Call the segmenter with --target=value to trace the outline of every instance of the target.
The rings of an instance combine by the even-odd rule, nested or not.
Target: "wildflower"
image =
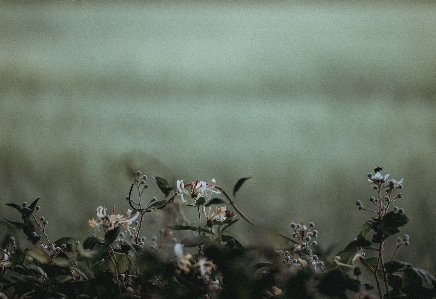
[[[187,202],[184,198],[184,194],[188,195],[196,201],[200,198],[203,197],[209,200],[213,192],[214,193],[219,194],[220,192],[216,190],[214,190],[216,187],[216,183],[215,179],[213,179],[208,183],[207,183],[203,181],[198,181],[192,182],[189,184],[190,188],[190,191],[189,191],[185,189],[185,185],[182,180],[178,180],[177,183],[177,188],[178,194],[180,194],[183,202]]]
[[[389,174],[387,174],[384,176],[379,172],[375,172],[375,174],[368,174],[368,181],[376,184],[380,183],[384,183],[387,179],[389,176]]]
[[[211,275],[211,271],[216,268],[212,261],[208,260],[207,259],[203,257],[204,258],[200,258],[197,264],[196,264],[199,268],[201,276],[203,277],[207,277]]]
[[[96,227],[98,228],[101,224],[108,230],[113,230],[116,226],[122,225],[128,229],[132,222],[136,220],[139,215],[139,212],[137,212],[131,217],[132,212],[129,208],[124,215],[115,214],[109,215],[107,213],[107,209],[101,206],[99,206],[96,211],[96,215],[100,220],[98,223],[94,218],[88,221],[88,224],[91,228]]]
[[[184,254],[183,251],[183,245],[179,243],[176,243],[174,247],[174,251],[177,257],[177,267],[185,273],[189,273],[190,272],[190,268],[192,267],[190,259],[192,258],[192,255],[188,253],[189,254]]]
[[[230,211],[228,211],[226,207],[219,207],[221,208],[215,207],[215,208],[212,214],[211,212],[211,207],[209,207],[207,213],[206,211],[206,207],[203,206],[203,213],[206,217],[207,221],[216,221],[214,220],[221,221],[225,221],[228,216]]]

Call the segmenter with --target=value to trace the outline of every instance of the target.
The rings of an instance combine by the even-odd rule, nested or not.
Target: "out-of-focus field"
[[[373,215],[358,211],[355,205],[357,198],[369,204],[368,197],[373,195],[366,176],[377,164],[397,179],[404,178],[404,198],[396,204],[404,209],[412,220],[401,232],[411,234],[411,245],[398,256],[429,270],[436,270],[433,252],[436,245],[436,119],[436,6],[429,4],[380,4],[348,3],[308,4],[283,2],[274,4],[104,4],[0,5],[0,216],[19,221],[19,215],[3,204],[10,202],[22,202],[41,197],[42,214],[49,220],[48,233],[54,239],[67,235],[84,239],[89,232],[86,221],[93,217],[97,205],[116,206],[119,214],[128,208],[125,199],[131,183],[130,173],[139,168],[148,175],[188,181],[217,179],[218,184],[230,191],[239,177],[252,176],[238,193],[236,203],[258,226],[253,228],[241,221],[231,229],[243,243],[272,239],[265,232],[289,233],[291,221],[314,221],[320,234],[319,245],[337,245],[332,254],[354,238],[365,218]],[[161,227],[159,217],[153,214],[147,217],[146,234],[152,236]],[[149,198],[162,195],[150,179]],[[196,209],[186,211],[187,217],[196,222]]]

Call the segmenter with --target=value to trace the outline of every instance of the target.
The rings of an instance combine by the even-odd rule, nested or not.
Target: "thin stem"
[[[215,188],[221,191],[228,200],[235,210],[239,213],[241,217],[249,223],[254,226],[254,223],[248,219],[248,217],[243,214],[237,207],[234,202],[221,187],[217,186]]]
[[[120,274],[118,268],[113,254],[114,254],[112,250],[112,255],[111,252],[110,246],[108,246],[108,253],[115,270],[116,273],[115,274],[117,282],[117,286],[118,286],[119,293],[121,293],[121,291],[119,277]]]

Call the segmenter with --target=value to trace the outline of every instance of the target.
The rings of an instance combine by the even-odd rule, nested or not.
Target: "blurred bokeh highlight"
[[[214,177],[220,186],[230,191],[239,177],[252,176],[237,194],[236,203],[258,226],[253,228],[241,221],[231,229],[244,244],[269,238],[265,232],[289,233],[291,221],[315,222],[320,235],[318,243],[337,252],[356,236],[364,219],[373,215],[356,210],[355,202],[358,198],[367,204],[373,193],[365,175],[377,165],[396,179],[404,178],[403,199],[397,203],[412,220],[401,232],[411,235],[411,245],[397,256],[434,272],[436,267],[433,251],[436,246],[436,171],[436,6],[432,4],[357,2],[314,2],[196,3],[168,4],[146,3],[48,3],[23,4],[0,3],[0,216],[18,220],[20,215],[3,204],[10,202],[19,203],[41,197],[42,214],[49,220],[48,232],[54,239],[67,235],[84,239],[90,232],[86,221],[94,217],[96,206],[116,207],[120,214],[128,208],[125,201],[135,170],[139,169],[150,177],[161,176],[173,183],[178,179],[208,181]],[[165,221],[152,214],[146,219],[148,234],[154,235]],[[164,197],[150,179],[147,198]],[[196,209],[190,219],[196,220]]]

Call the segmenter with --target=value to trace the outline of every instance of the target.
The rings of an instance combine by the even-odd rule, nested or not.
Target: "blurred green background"
[[[378,165],[397,179],[404,178],[404,198],[399,203],[412,220],[401,232],[411,234],[411,246],[399,254],[416,266],[436,271],[435,248],[436,140],[436,6],[432,4],[357,2],[271,2],[153,3],[69,3],[59,4],[38,2],[19,6],[6,2],[0,6],[0,216],[19,220],[19,216],[4,203],[29,201],[41,196],[42,213],[49,221],[48,233],[53,240],[66,235],[83,239],[90,233],[86,221],[95,216],[95,207],[116,205],[118,214],[128,209],[125,201],[134,171],[138,169],[150,176],[162,176],[174,183],[176,179],[209,181],[212,177],[229,192],[239,177],[251,176],[237,195],[236,204],[259,226],[254,228],[241,222],[231,231],[246,243],[272,240],[271,232],[289,233],[291,221],[315,222],[320,234],[319,245],[335,247],[331,255],[341,249],[356,236],[364,219],[373,215],[358,211],[355,205],[357,198],[366,203],[373,194],[365,175]],[[154,235],[163,224],[158,215],[147,215],[147,234]],[[151,180],[147,199],[161,194]],[[197,212],[186,209],[187,217],[195,221]]]

